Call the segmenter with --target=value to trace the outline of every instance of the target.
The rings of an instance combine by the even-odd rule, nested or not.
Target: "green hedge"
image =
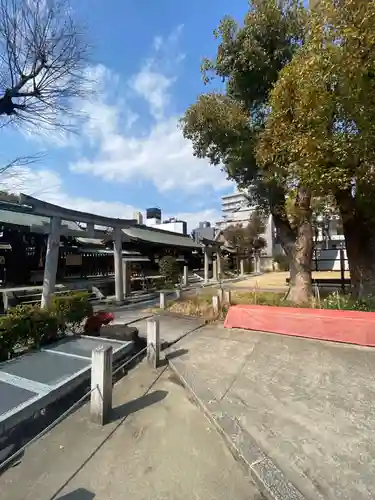
[[[93,307],[89,300],[89,294],[85,292],[66,295],[60,295],[54,297],[51,310],[59,319],[59,328],[65,332],[66,330],[71,331],[74,333],[78,333],[82,327],[82,322],[84,319],[93,315]]]
[[[73,293],[73,294],[54,297],[51,307],[47,309],[41,309],[40,306],[32,305],[20,305],[12,309],[4,316],[0,317],[0,362],[9,359],[31,348],[37,348],[41,346],[57,340],[65,336],[68,331],[72,331],[76,334],[82,326],[82,322],[93,314],[92,306],[89,301],[89,293]]]

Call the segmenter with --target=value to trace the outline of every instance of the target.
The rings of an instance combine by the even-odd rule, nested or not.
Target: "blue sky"
[[[205,2],[194,0],[179,2],[168,0],[83,0],[76,15],[85,20],[92,49],[90,65],[87,70],[99,91],[98,98],[84,104],[85,118],[78,135],[68,140],[55,134],[27,136],[18,131],[2,129],[2,160],[43,150],[47,153],[40,163],[23,169],[22,173],[6,180],[6,185],[49,201],[81,210],[119,217],[131,217],[134,210],[142,210],[151,206],[161,206],[164,216],[180,216],[187,220],[191,230],[199,220],[216,220],[219,216],[220,196],[234,189],[219,169],[193,157],[189,142],[185,141],[177,127],[178,118],[204,89],[199,69],[202,56],[214,56],[216,44],[212,32],[224,15],[229,14],[241,21],[247,9],[247,0]]]

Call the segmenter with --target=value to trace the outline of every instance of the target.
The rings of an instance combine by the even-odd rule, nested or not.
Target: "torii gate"
[[[104,231],[96,230],[95,225],[112,228],[112,238],[114,242],[114,254],[115,288],[116,302],[121,303],[124,299],[124,280],[128,278],[124,276],[124,271],[122,253],[122,241],[130,242],[129,237],[121,230],[136,225],[136,219],[123,219],[106,217],[73,210],[54,205],[24,194],[20,194],[20,204],[30,206],[33,214],[50,218],[50,222],[44,272],[41,307],[48,307],[51,302],[52,296],[55,290],[59,251],[60,241],[61,235],[67,235],[101,239],[110,237],[108,233]],[[86,224],[86,231],[73,231],[67,228],[62,225],[62,220],[69,221],[81,222]]]

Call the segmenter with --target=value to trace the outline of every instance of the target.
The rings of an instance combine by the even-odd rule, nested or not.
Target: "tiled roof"
[[[181,247],[181,248],[200,249],[203,247],[194,241],[191,237],[169,232],[167,231],[148,228],[145,226],[134,226],[123,230],[124,234],[125,234],[132,239],[144,242]]]

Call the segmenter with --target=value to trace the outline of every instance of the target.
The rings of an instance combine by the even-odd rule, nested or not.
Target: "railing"
[[[113,370],[113,365],[112,346],[102,346],[92,351],[91,379],[91,388],[65,411],[40,432],[16,451],[10,456],[0,463],[0,473],[16,460],[27,448],[47,433],[62,421],[85,401],[90,397],[90,419],[95,423],[102,426],[109,422],[112,410],[112,401],[113,383],[114,377],[132,362],[141,356],[146,353],[147,361],[152,368],[157,368],[160,364],[160,353],[161,349],[159,321],[158,318],[151,318],[147,320],[147,346],[122,363]]]

